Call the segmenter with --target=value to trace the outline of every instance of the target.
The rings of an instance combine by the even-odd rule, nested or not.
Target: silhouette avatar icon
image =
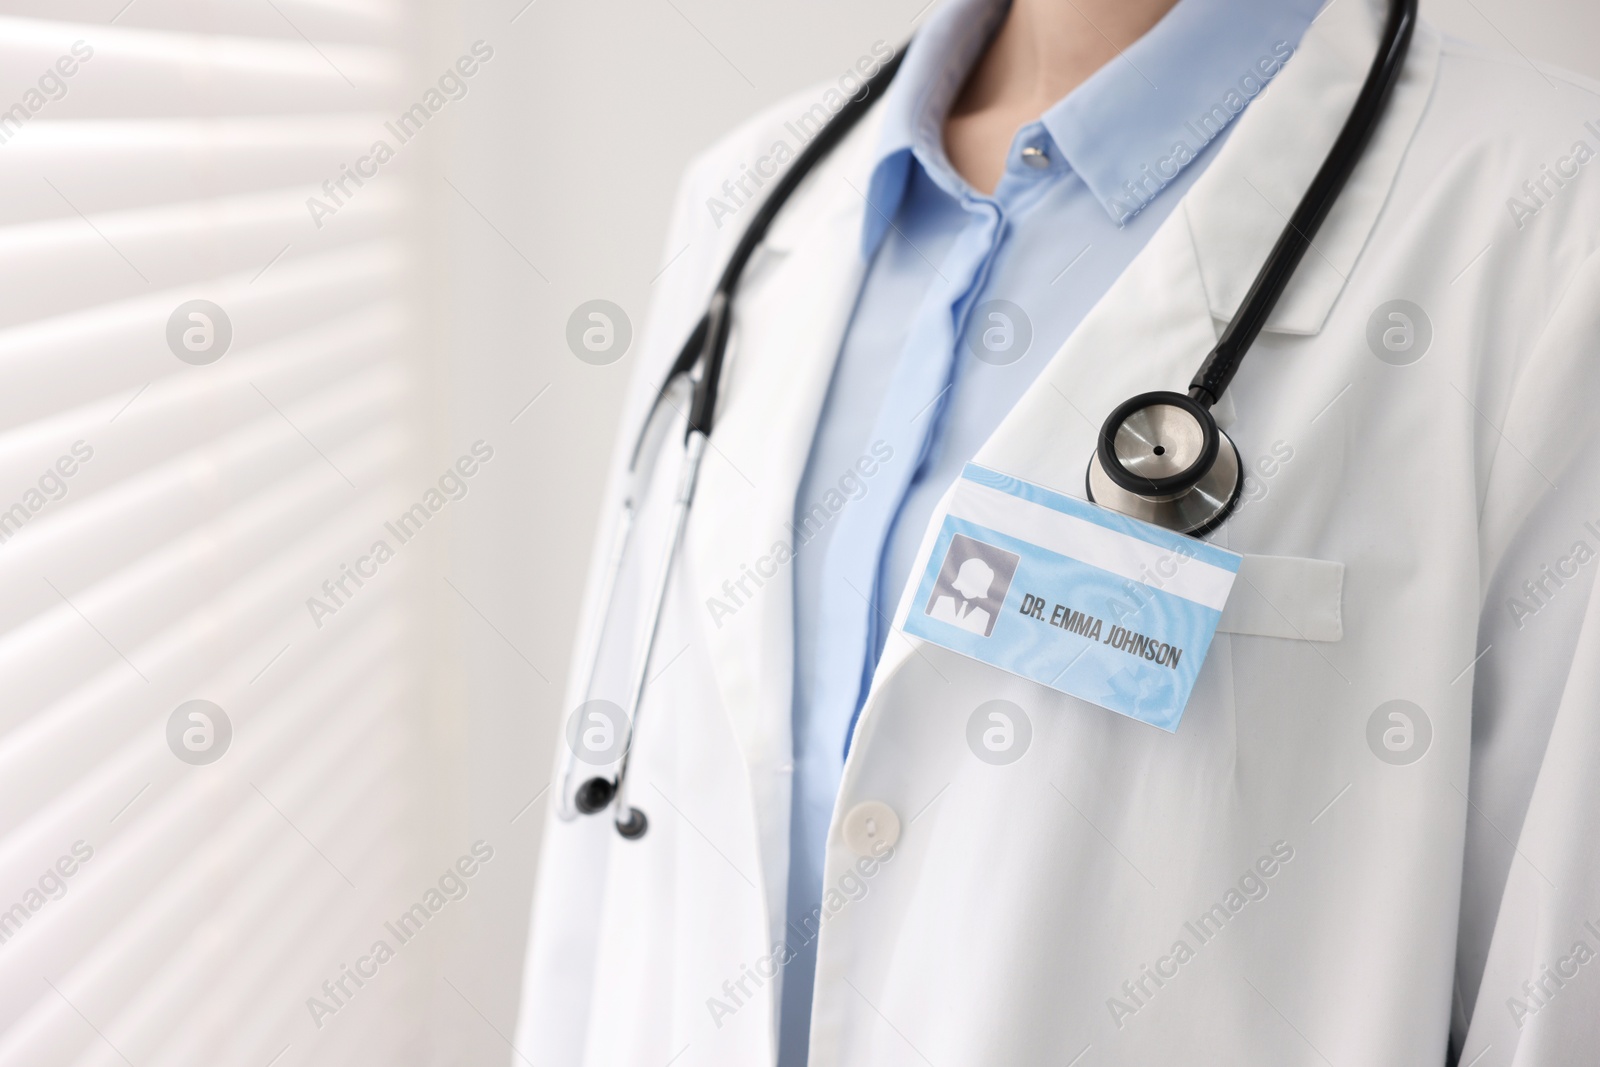
[[[988,598],[995,576],[993,568],[981,558],[971,557],[962,563],[951,586],[957,596],[937,596],[929,614],[935,619],[981,635],[987,635],[992,615],[978,603]]]

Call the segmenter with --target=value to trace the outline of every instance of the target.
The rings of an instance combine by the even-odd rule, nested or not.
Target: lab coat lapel
[[[790,783],[793,649],[792,522],[796,494],[839,348],[865,269],[859,251],[865,202],[857,190],[866,190],[882,109],[873,109],[794,194],[746,272],[738,295],[723,398],[686,536],[693,581],[719,693],[748,764],[771,914],[780,922],[786,874]]]

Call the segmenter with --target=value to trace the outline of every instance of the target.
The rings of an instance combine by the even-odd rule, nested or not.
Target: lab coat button
[[[851,808],[844,817],[842,828],[844,840],[848,847],[859,856],[868,857],[880,855],[883,849],[893,847],[898,840],[900,829],[900,820],[891,808],[879,801],[865,801]]]

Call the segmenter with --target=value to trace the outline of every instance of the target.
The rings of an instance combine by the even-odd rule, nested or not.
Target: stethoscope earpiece
[[[597,813],[609,805],[615,793],[615,783],[610,779],[602,777],[594,777],[583,782],[574,795],[573,802],[579,813],[587,815]]]
[[[1243,487],[1242,468],[1236,446],[1218,427],[1210,411],[1194,398],[1176,392],[1156,391],[1134,396],[1114,409],[1103,425],[1085,477],[1087,498],[1103,507],[1191,536],[1201,536],[1219,526],[1235,508]]]
[[[617,783],[612,779],[597,776],[584,781],[576,791],[573,798],[574,806],[580,814],[589,815],[598,813],[610,805],[617,795]],[[626,839],[633,840],[642,837],[648,828],[648,819],[640,809],[629,806],[626,816],[615,821],[615,826],[619,834]]]
[[[632,840],[642,837],[648,828],[648,820],[642,811],[635,807],[630,807],[626,818],[617,820],[614,825],[619,834],[625,839]]]

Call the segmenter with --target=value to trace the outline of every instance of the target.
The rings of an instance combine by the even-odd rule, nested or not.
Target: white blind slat
[[[395,299],[407,259],[398,245],[378,240],[337,252],[281,263],[253,283],[238,274],[201,281],[193,287],[129,299],[0,330],[0,432],[40,421],[84,404],[99,404],[95,419],[113,420],[140,388],[160,378],[194,388],[211,374],[228,375],[254,357],[268,363],[291,353],[303,343],[296,333],[319,328],[378,298]],[[230,316],[238,349],[208,367],[192,367],[175,359],[164,334],[169,315],[197,292],[204,292]]]
[[[393,184],[370,189],[347,203],[337,216],[337,224],[316,229],[304,204],[318,189],[307,187],[99,214],[89,221],[71,212],[55,218],[12,226],[0,233],[0,284],[16,297],[0,309],[0,329],[17,322],[84,308],[89,293],[131,297],[232,273],[247,274],[247,286],[277,268],[298,239],[302,248],[319,250],[375,237],[394,227],[393,215],[406,205]],[[164,329],[156,338],[165,343]]]
[[[340,175],[340,166],[353,164],[367,153],[392,116],[375,112],[342,115],[265,116],[239,119],[98,121],[94,120],[57,120],[42,112],[0,148],[0,203],[4,219],[20,221],[55,218],[71,212],[51,184],[91,167],[114,167],[118,181],[91,185],[93,203],[77,203],[88,214],[285,188],[305,181],[308,174],[320,176],[311,188]],[[362,193],[391,181],[387,166]]]
[[[0,98],[8,109],[53,70],[66,89],[41,88],[46,102],[31,113],[53,118],[170,116],[315,112],[369,106],[389,97],[401,68],[390,49],[328,42],[313,45],[300,37],[277,39],[222,34],[175,32],[104,24],[58,23],[0,16]],[[77,62],[56,66],[63,56]]]

